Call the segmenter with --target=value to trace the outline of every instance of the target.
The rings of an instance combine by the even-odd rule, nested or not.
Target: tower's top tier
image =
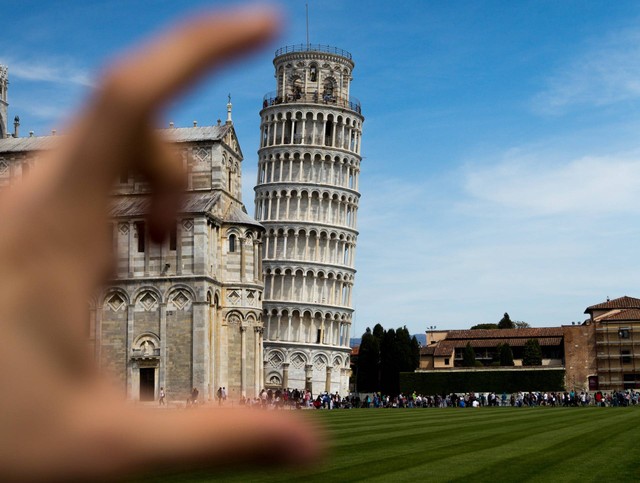
[[[361,113],[360,103],[357,99],[350,97],[349,92],[354,64],[350,53],[342,49],[326,45],[306,44],[298,44],[280,48],[275,52],[274,62],[277,91],[266,94],[262,103],[265,108],[271,105],[294,102],[333,105]]]
[[[282,47],[275,52],[275,59],[283,55],[291,53],[326,53],[335,55],[346,58],[350,61],[352,60],[352,55],[347,51],[333,46],[317,44],[296,44],[293,45]],[[350,64],[353,68],[353,63]]]

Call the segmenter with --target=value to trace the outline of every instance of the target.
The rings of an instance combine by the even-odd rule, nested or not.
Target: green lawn
[[[256,472],[199,473],[168,475],[160,481],[168,482],[219,481],[239,482],[264,481],[336,482],[361,481],[399,482],[404,481],[437,481],[496,482],[529,481],[560,482],[575,481],[640,481],[640,407],[626,408],[557,408],[367,409],[324,411],[307,411],[308,416],[321,421],[329,430],[331,452],[325,463],[312,471],[261,470]]]

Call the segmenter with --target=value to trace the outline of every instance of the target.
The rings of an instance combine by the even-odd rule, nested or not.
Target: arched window
[[[137,235],[137,249],[138,253],[142,253],[145,251],[146,243],[146,231],[145,222],[139,221],[135,222],[135,226]]]
[[[236,236],[233,234],[232,233],[229,237],[229,251],[230,253],[235,252],[236,248]]]

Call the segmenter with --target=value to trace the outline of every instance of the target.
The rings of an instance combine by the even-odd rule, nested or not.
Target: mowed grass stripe
[[[593,427],[584,423],[585,415],[577,415],[575,409],[573,414],[565,414],[567,419],[565,427],[551,431],[543,424],[537,424],[534,418],[526,428],[526,434],[519,433],[522,428],[515,428],[515,438],[498,441],[494,438],[482,436],[476,439],[472,433],[461,433],[450,437],[457,449],[451,454],[451,446],[426,448],[421,462],[411,465],[409,459],[405,458],[406,466],[400,470],[381,472],[368,478],[372,481],[403,481],[427,476],[429,481],[461,481],[471,479],[475,481],[497,481],[522,480],[529,476],[538,476],[549,481],[559,481],[553,477],[557,471],[549,469],[556,463],[571,458],[582,460],[586,458],[576,442],[583,442],[588,434],[582,427]],[[558,455],[557,448],[568,449],[566,454]],[[621,424],[628,424],[626,417]],[[572,480],[570,474],[565,476]],[[583,461],[577,461],[578,466]]]
[[[572,429],[569,437],[558,437],[548,433],[534,436],[528,441],[527,452],[515,454],[483,467],[482,471],[472,475],[483,480],[494,479],[502,481],[516,477],[524,481],[560,481],[565,479],[587,481],[608,481],[611,475],[616,475],[617,480],[632,476],[629,470],[638,465],[637,458],[639,453],[635,445],[628,446],[635,453],[633,465],[623,464],[616,458],[620,448],[620,442],[626,440],[627,445],[635,439],[627,415],[621,414],[606,419],[608,423],[604,429],[599,423],[602,418],[586,421],[582,418]],[[607,445],[602,437],[606,434],[616,435]],[[457,480],[466,480],[469,474]]]
[[[437,438],[442,442],[447,442],[446,437],[453,432],[471,433],[476,432],[488,435],[498,435],[502,433],[510,433],[514,425],[527,425],[527,421],[523,416],[523,410],[507,413],[508,409],[488,409],[485,414],[474,414],[467,410],[443,410],[438,414],[430,417],[420,414],[407,414],[402,418],[392,411],[378,415],[368,421],[366,426],[356,431],[345,430],[341,428],[337,429],[331,423],[331,431],[336,437],[335,447],[345,446],[371,441],[371,445],[377,443],[371,440],[373,433],[384,433],[385,438],[376,442],[383,445],[394,440],[408,440],[415,436],[422,436],[427,432],[431,438]],[[551,427],[553,423],[565,428],[569,423],[559,414],[550,414],[546,425]],[[496,417],[500,418],[497,425]],[[534,413],[533,417],[537,419]]]
[[[408,437],[398,439],[387,435],[383,438],[365,445],[367,451],[363,454],[351,455],[343,466],[335,458],[331,470],[349,469],[362,477],[383,479],[397,473],[419,476],[425,473],[425,467],[437,465],[449,475],[453,476],[448,469],[453,463],[458,469],[486,461],[492,457],[501,458],[512,448],[520,448],[525,452],[529,450],[527,445],[520,444],[519,440],[524,439],[534,426],[538,424],[537,418],[529,416],[521,410],[510,411],[511,415],[505,413],[510,410],[501,408],[492,410],[493,416],[489,419],[486,415],[480,418],[475,414],[467,411],[460,417],[458,423],[440,431],[418,433],[418,439],[414,438],[415,431],[410,431]],[[555,421],[553,433],[565,434],[572,423],[568,421],[559,421],[561,415],[548,413]],[[378,457],[372,461],[369,453],[380,452]],[[459,464],[461,456],[465,463],[461,468]],[[554,436],[549,425],[549,435]]]
[[[639,479],[640,453],[636,428],[640,428],[640,408],[540,408],[416,409],[311,411],[304,414],[326,426],[332,453],[321,466],[304,471],[262,470],[256,472],[194,473],[152,478],[146,481],[182,482],[197,481],[281,481],[292,478],[307,482],[322,481],[414,481],[418,479],[429,481],[531,481],[603,481]]]

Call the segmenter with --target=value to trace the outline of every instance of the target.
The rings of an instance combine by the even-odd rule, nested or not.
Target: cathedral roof
[[[56,141],[60,139],[60,136],[39,136],[37,137],[33,136],[31,137],[24,137],[0,139],[0,153],[7,152],[19,152],[36,151],[50,149]]]
[[[112,197],[110,207],[110,216],[115,217],[132,217],[143,216],[150,212],[151,198],[148,194],[138,194],[136,195],[119,195]],[[220,199],[222,193],[206,191],[207,192],[189,192],[183,195],[182,200],[182,204],[179,211],[182,213],[201,213],[210,212]],[[262,227],[262,225],[247,214],[243,206],[235,203],[230,203],[222,218],[223,223],[247,225]]]
[[[244,208],[238,205],[232,204],[227,211],[224,216],[224,222],[229,223],[247,225],[251,225],[261,227],[263,226],[260,223],[251,217],[247,214]]]
[[[204,141],[221,141],[232,126],[226,124],[218,126],[212,126],[192,127],[161,129],[159,131],[161,135],[166,137],[168,141],[178,143]],[[56,141],[64,137],[62,136],[31,136],[29,137],[24,137],[0,139],[0,153],[7,152],[23,152],[44,150],[51,149]]]
[[[163,129],[159,131],[162,135],[167,137],[169,141],[176,142],[216,141],[221,141],[230,128],[230,125],[225,124],[218,126],[211,126],[193,127],[175,128]]]
[[[119,196],[111,198],[110,211],[110,216],[116,217],[137,216],[143,216],[150,212],[151,198],[148,194],[140,194],[138,195]],[[186,193],[182,198],[181,212],[209,212],[220,198],[220,193],[213,193],[207,192],[195,192]]]

